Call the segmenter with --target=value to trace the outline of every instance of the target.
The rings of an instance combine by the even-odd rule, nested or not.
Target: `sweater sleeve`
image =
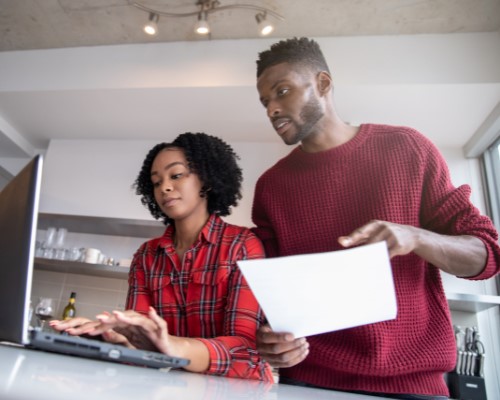
[[[256,185],[254,199],[252,209],[252,220],[255,226],[252,230],[255,235],[260,239],[264,246],[266,257],[275,257],[279,255],[278,250],[278,242],[272,224],[267,215],[264,205],[268,203],[263,200],[266,195],[265,190],[264,179],[262,176],[258,181]]]
[[[424,139],[420,147],[425,158],[423,165],[425,166],[423,186],[423,194],[421,210],[421,223],[423,228],[439,233],[449,235],[470,235],[478,238],[484,243],[487,253],[487,259],[485,267],[481,273],[473,277],[466,278],[472,280],[489,279],[500,272],[500,248],[498,244],[498,234],[491,220],[480,212],[470,201],[471,188],[466,184],[455,188],[452,183],[447,166],[442,156],[433,144]]]
[[[225,315],[223,335],[213,338],[199,338],[208,348],[210,356],[210,365],[207,374],[221,375],[229,377],[263,380],[269,382],[273,381],[272,371],[270,365],[262,359],[256,349],[256,331],[264,320],[264,316],[259,305],[242,274],[239,268],[235,264],[229,283],[230,288]],[[262,244],[252,233],[243,245],[236,259],[256,259],[264,257]]]

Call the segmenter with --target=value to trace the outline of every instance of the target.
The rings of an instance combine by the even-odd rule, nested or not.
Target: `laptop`
[[[66,335],[56,332],[47,332],[29,328],[29,306],[31,293],[39,202],[43,160],[43,155],[36,155],[4,188],[0,193],[0,340],[24,346],[33,349],[88,358],[160,369],[180,368],[189,364],[189,360],[170,356],[157,352],[129,348],[93,339]]]

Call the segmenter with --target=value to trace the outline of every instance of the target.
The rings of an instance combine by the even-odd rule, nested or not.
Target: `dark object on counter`
[[[448,375],[448,384],[450,392],[450,398],[462,400],[487,400],[484,378],[476,376],[459,375],[454,372],[450,372]]]

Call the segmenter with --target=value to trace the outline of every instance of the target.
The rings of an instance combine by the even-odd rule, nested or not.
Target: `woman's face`
[[[200,192],[203,185],[197,174],[190,171],[186,158],[182,149],[176,148],[168,148],[159,152],[153,162],[151,170],[151,179],[154,189],[154,196],[157,203],[161,209],[167,216],[175,221],[179,221],[188,218],[206,218],[208,214],[206,197],[201,197]]]

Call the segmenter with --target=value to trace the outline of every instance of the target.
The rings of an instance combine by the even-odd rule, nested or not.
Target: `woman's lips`
[[[179,199],[174,198],[170,198],[163,201],[163,206],[166,207],[170,207]]]

